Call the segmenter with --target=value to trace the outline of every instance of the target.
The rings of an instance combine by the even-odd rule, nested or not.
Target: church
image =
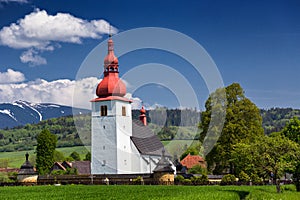
[[[108,43],[108,52],[104,60],[104,76],[102,80],[98,85],[96,91],[97,98],[91,100],[92,108],[91,149],[91,174],[132,174],[153,173],[158,168],[159,162],[163,158],[169,162],[171,167],[174,167],[170,160],[171,157],[168,152],[165,152],[164,147],[160,140],[151,130],[147,125],[146,110],[142,107],[140,114],[139,120],[133,120],[131,112],[131,100],[125,97],[126,91],[126,86],[123,81],[119,78],[119,66],[118,59],[114,54],[114,44],[111,36],[109,36]]]

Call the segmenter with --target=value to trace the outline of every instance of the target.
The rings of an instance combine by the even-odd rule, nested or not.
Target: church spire
[[[104,71],[114,71],[118,72],[118,59],[114,54],[114,45],[111,34],[109,35],[108,44],[108,52],[104,60]]]
[[[118,59],[114,54],[114,45],[111,34],[110,33],[109,37],[107,45],[108,45],[108,52],[105,58],[104,59],[104,76],[103,80],[99,83],[96,91],[96,95],[99,97],[118,96],[123,97],[126,93],[126,87],[122,80],[119,77],[119,72],[118,67],[119,67],[118,63]]]

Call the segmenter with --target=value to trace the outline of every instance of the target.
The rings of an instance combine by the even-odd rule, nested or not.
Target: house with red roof
[[[198,165],[202,167],[202,168],[206,168],[206,163],[204,159],[200,156],[198,155],[194,155],[188,154],[185,158],[180,161],[180,163],[188,169],[190,169],[196,165]]]

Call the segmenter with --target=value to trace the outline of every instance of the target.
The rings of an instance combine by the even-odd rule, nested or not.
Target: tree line
[[[207,163],[207,167],[208,173],[217,174],[230,174],[243,180],[272,180],[277,186],[277,191],[280,192],[280,178],[286,173],[296,173],[300,165],[300,120],[296,117],[292,118],[285,126],[284,128],[275,132],[265,135],[263,127],[263,119],[257,106],[246,97],[242,88],[238,83],[234,83],[224,88],[220,88],[210,95],[205,105],[206,110],[202,113],[200,126],[203,130],[200,134],[200,142],[204,145],[204,149],[199,149],[198,153],[203,155]],[[212,123],[213,118],[217,118],[220,116],[224,116],[224,123],[221,125],[217,123]],[[300,178],[295,174],[294,180],[296,184],[300,182]],[[263,112],[267,117],[271,116],[267,112]],[[209,145],[213,145],[213,149],[209,149]],[[271,113],[276,109],[273,109],[269,112]],[[206,152],[207,148],[210,151]]]

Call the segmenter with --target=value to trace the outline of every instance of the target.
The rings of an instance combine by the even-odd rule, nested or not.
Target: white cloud
[[[132,99],[131,107],[132,105],[132,109],[141,109],[143,102],[140,98],[136,97],[132,97],[132,94],[131,93],[127,93],[125,96],[125,97],[130,99],[131,101]],[[122,81],[126,82],[123,80],[122,80]]]
[[[15,23],[10,24],[10,26],[3,27],[0,31],[0,44],[6,46],[17,49],[34,49],[39,51],[37,52],[46,51],[53,51],[59,42],[74,43],[81,44],[83,39],[88,38],[97,39],[101,38],[102,35],[109,32],[110,24],[104,20],[92,20],[90,21],[75,17],[67,13],[58,13],[55,15],[50,15],[44,10],[37,9],[22,19],[20,19]],[[117,29],[111,26],[111,32],[116,34]]]
[[[90,109],[91,105],[90,100],[94,99],[97,96],[95,95],[97,84],[102,80],[95,77],[89,77],[78,80],[61,79],[52,81],[47,81],[42,79],[38,79],[34,81],[24,82],[20,82],[25,80],[24,75],[20,72],[9,69],[6,71],[8,72],[0,73],[0,102],[13,102],[17,100],[21,100],[28,101],[34,103],[54,103],[62,105],[74,106],[74,107]],[[132,109],[140,109],[142,105],[142,101],[139,97],[134,97],[129,93],[124,96],[132,100]]]
[[[0,102],[13,102],[17,100],[23,100],[35,103],[55,103],[63,105],[66,105],[83,108],[90,108],[90,100],[94,98],[96,85],[101,81],[95,77],[89,77],[77,81],[73,80],[63,79],[51,81],[40,79],[33,81],[21,83],[7,84],[0,84]]]
[[[47,63],[46,59],[38,55],[38,52],[33,49],[30,49],[22,53],[22,55],[20,57],[21,62],[25,63],[29,63],[29,65],[34,66],[38,65],[42,65],[47,64]]]
[[[18,71],[15,71],[11,69],[7,69],[7,71],[5,72],[0,72],[0,84],[12,83],[16,83],[21,82],[25,80],[25,78],[24,74]]]

